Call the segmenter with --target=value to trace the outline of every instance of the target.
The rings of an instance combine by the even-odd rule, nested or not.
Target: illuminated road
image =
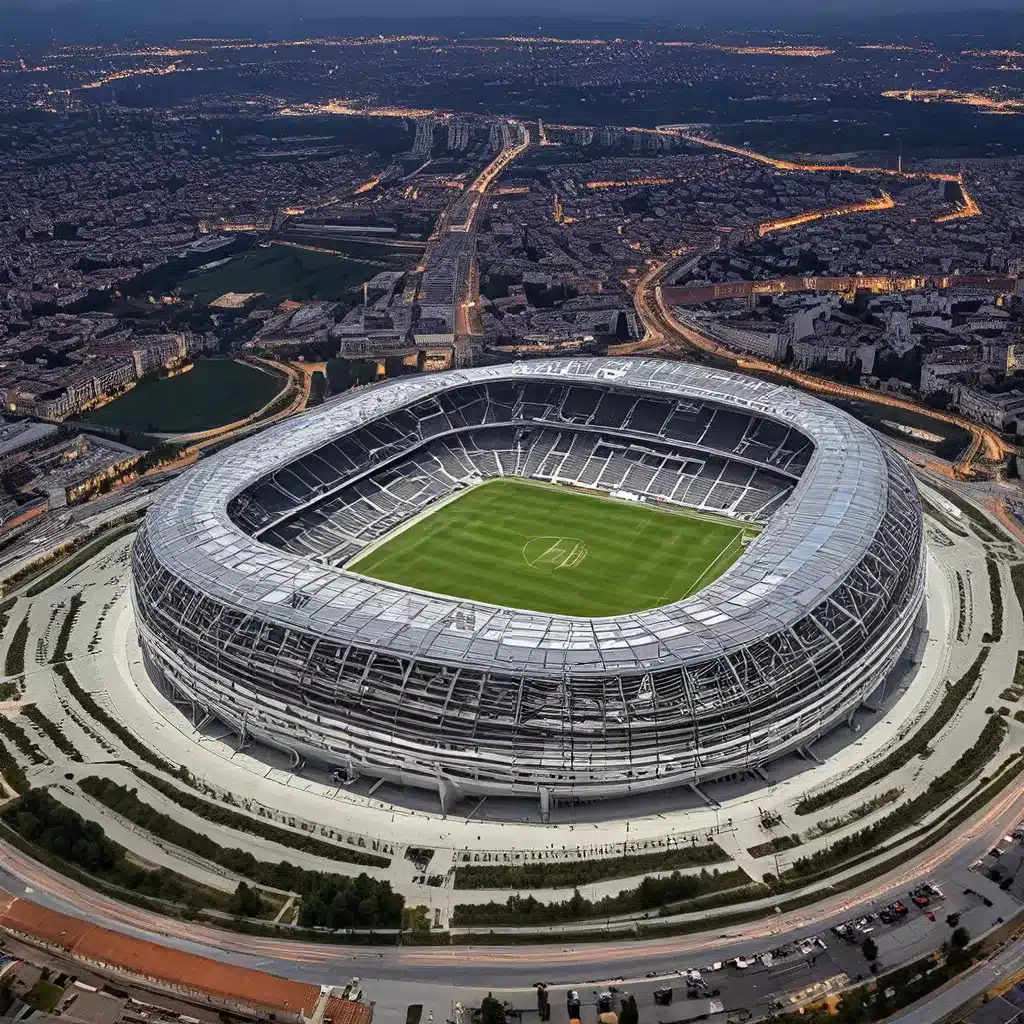
[[[776,158],[746,148],[734,146],[702,136],[690,134],[686,130],[687,126],[678,126],[678,136],[690,142],[726,152],[762,163],[779,170],[813,172],[843,172],[857,174],[876,174],[913,179],[918,178],[956,182],[960,183],[960,177],[951,173],[935,172],[909,172],[897,169],[847,164],[801,163]],[[662,126],[662,130],[670,131],[677,126]]]
[[[894,208],[896,204],[888,193],[883,191],[881,196],[861,203],[848,204],[829,210],[820,210],[810,211],[782,219],[760,223],[758,230],[759,238],[768,234],[789,229],[820,220],[838,216],[842,216],[864,212],[874,212]]]
[[[728,349],[720,343],[677,320],[664,302],[661,290],[662,280],[668,271],[678,269],[669,264],[658,263],[653,265],[637,285],[634,300],[637,313],[645,327],[644,340],[655,340],[669,347],[682,346],[728,362],[744,372],[770,374],[811,392],[854,401],[866,401],[901,409],[956,426],[970,433],[971,441],[954,470],[958,477],[969,478],[974,472],[976,461],[1001,462],[1015,449],[1002,440],[993,430],[954,414],[930,408],[905,399],[816,377]],[[705,253],[699,253],[688,262],[694,263]]]
[[[509,121],[517,139],[513,144],[502,149],[476,179],[469,190],[474,196],[465,223],[458,225],[449,225],[447,230],[468,233],[469,265],[456,302],[456,314],[455,333],[458,338],[482,334],[483,330],[477,312],[479,308],[479,276],[475,263],[476,230],[480,213],[484,208],[486,193],[504,170],[527,149],[530,143],[529,133],[519,121]]]

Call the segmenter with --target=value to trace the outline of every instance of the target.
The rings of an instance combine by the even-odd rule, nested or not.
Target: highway
[[[529,133],[520,122],[509,122],[518,138],[513,144],[502,149],[476,179],[468,191],[475,194],[465,223],[460,225],[449,225],[448,230],[467,233],[468,266],[456,300],[455,334],[458,339],[483,333],[478,313],[479,305],[479,276],[475,263],[476,233],[481,212],[485,209],[485,197],[487,192],[503,171],[528,148],[530,141]]]
[[[778,914],[771,918],[711,932],[638,941],[621,938],[609,943],[433,947],[392,947],[338,946],[234,934],[200,924],[169,919],[147,910],[125,905],[66,878],[1,842],[0,890],[128,934],[151,939],[217,959],[307,981],[329,980],[346,971],[377,982],[414,981],[428,988],[443,971],[444,983],[475,987],[528,987],[539,979],[554,984],[584,983],[584,979],[613,977],[642,978],[649,973],[670,973],[680,966],[681,958],[702,962],[719,960],[805,937],[853,916],[861,906],[882,904],[906,892],[915,881],[959,876],[1024,816],[1024,779],[1019,778],[957,833],[883,877],[809,907]]]

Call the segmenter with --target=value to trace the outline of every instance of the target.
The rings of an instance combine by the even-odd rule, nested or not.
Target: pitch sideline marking
[[[683,596],[680,600],[687,598],[698,591],[701,587],[701,582],[708,574],[723,556],[730,552],[734,545],[739,541],[741,547],[743,534],[741,530],[726,546],[721,549],[715,557],[708,564],[705,569]]]

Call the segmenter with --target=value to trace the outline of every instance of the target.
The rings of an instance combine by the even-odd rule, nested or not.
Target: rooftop
[[[804,394],[757,379],[694,365],[642,359],[581,358],[534,361],[409,378],[357,392],[288,421],[201,463],[166,488],[149,515],[144,533],[160,563],[209,595],[246,613],[330,639],[436,661],[494,665],[553,676],[660,668],[719,655],[799,620],[842,582],[871,545],[886,512],[891,469],[881,444],[868,428],[841,411]],[[812,440],[816,448],[783,513],[776,516],[731,569],[698,594],[662,608],[608,618],[587,619],[536,613],[433,595],[361,576],[273,548],[245,534],[228,516],[227,502],[264,476],[363,423],[457,386],[492,381],[524,379],[597,384],[638,393],[659,393],[741,408],[797,429]],[[297,590],[311,598],[298,609],[291,606]]]

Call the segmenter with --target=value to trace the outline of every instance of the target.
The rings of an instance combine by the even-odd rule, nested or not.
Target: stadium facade
[[[531,362],[413,377],[352,392],[205,460],[166,488],[150,513],[133,547],[133,597],[144,660],[151,675],[196,721],[213,717],[229,725],[241,743],[255,740],[345,773],[437,790],[446,809],[464,795],[531,796],[547,811],[554,800],[590,800],[660,790],[749,771],[814,740],[851,716],[883,682],[905,648],[924,599],[923,519],[916,488],[903,462],[858,420],[802,393],[736,374],[659,360],[582,358]],[[572,618],[458,599],[359,576],[344,565],[375,541],[466,486],[497,476],[532,478],[713,512],[764,526],[737,562],[709,586],[674,604],[610,618]]]

